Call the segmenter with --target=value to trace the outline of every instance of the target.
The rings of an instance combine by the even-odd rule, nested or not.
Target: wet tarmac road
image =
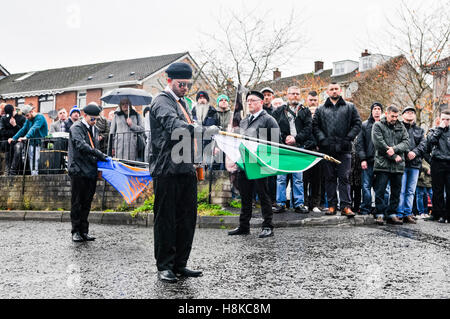
[[[70,224],[46,222],[11,222],[1,221],[0,226],[0,298],[228,298],[450,298],[450,225],[420,221],[418,225],[373,227],[311,227],[276,229],[274,238],[258,239],[256,229],[247,237],[227,237],[226,230],[197,229],[189,267],[204,270],[204,276],[196,279],[184,279],[173,285],[162,283],[157,280],[153,252],[153,229],[130,226],[119,226],[91,225],[91,234],[98,237],[97,241],[91,243],[73,244],[70,239]]]

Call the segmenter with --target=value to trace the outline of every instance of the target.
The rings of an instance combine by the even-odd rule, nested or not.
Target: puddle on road
[[[431,244],[441,247],[445,249],[450,250],[450,241],[446,238],[433,235],[424,233],[422,231],[411,229],[400,227],[391,226],[387,226],[379,229],[396,235],[402,237],[408,238],[414,240]]]

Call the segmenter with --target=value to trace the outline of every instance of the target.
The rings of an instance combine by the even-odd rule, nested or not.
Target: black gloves
[[[106,162],[107,160],[107,155],[103,153],[97,149],[94,149],[94,153],[95,153],[94,155],[96,156],[98,160]]]

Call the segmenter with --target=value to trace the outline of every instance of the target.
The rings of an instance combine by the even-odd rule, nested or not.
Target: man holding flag
[[[98,145],[98,132],[94,125],[99,116],[101,109],[96,103],[92,102],[83,109],[85,116],[83,120],[75,122],[70,129],[70,135],[68,147],[68,172],[71,179],[72,194],[71,205],[72,239],[75,242],[92,241],[96,239],[88,235],[89,229],[88,217],[95,192],[98,174],[97,161],[106,161],[107,156],[97,149]]]
[[[264,177],[257,179],[249,179],[245,171],[239,171],[238,180],[241,197],[242,207],[240,217],[240,223],[239,227],[229,232],[228,235],[246,235],[250,233],[250,221],[252,214],[252,198],[255,187],[261,204],[261,210],[264,220],[261,233],[258,238],[264,238],[273,236],[273,227],[272,220],[273,216],[272,207],[272,203],[269,195],[268,182],[268,178]],[[263,108],[264,95],[257,91],[250,91],[247,95],[247,103],[250,115],[240,122],[240,134],[270,141],[271,139],[279,144],[280,138],[279,127],[275,119],[266,112]]]
[[[194,164],[195,153],[201,151],[201,145],[197,145],[194,135],[194,130],[211,135],[219,132],[218,126],[210,126],[206,128],[199,127],[193,120],[184,97],[191,87],[192,69],[187,63],[173,63],[166,71],[168,78],[168,86],[153,100],[150,111],[150,122],[152,141],[152,153],[150,159],[150,173],[153,178],[155,199],[154,208],[154,250],[158,272],[158,278],[162,281],[172,283],[177,282],[177,277],[201,277],[202,272],[186,268],[190,254],[195,230],[197,215],[197,181]]]

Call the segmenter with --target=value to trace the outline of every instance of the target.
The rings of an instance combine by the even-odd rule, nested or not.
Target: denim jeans
[[[293,183],[292,187],[294,198],[290,200],[294,203],[294,207],[299,207],[300,205],[304,205],[304,196],[303,177],[303,173],[302,172],[298,173],[292,173]],[[277,175],[277,190],[276,201],[279,206],[285,206],[286,200],[287,175]]]
[[[411,168],[405,168],[402,178],[402,184],[399,202],[399,205],[397,209],[397,216],[400,218],[406,217],[412,214],[413,205],[414,201],[414,197],[420,171],[419,169]]]
[[[34,176],[38,175],[39,168],[40,150],[40,146],[29,145],[28,154],[29,161],[31,173],[32,176]]]
[[[428,204],[428,196],[430,196],[430,200],[432,200],[433,193],[431,187],[419,187],[419,185],[416,189],[416,202],[419,215],[420,214],[424,214],[428,213],[428,208],[427,210]]]
[[[374,164],[369,163],[367,169],[362,171],[361,180],[362,178],[362,202],[360,208],[361,214],[366,215],[371,213],[372,209],[372,204],[373,200],[372,191],[374,175],[373,168]],[[389,203],[390,189],[390,184],[388,181],[388,185],[386,188],[385,197],[386,207]]]
[[[374,187],[376,195],[376,217],[383,216],[387,219],[396,216],[396,210],[398,206],[401,187],[402,173],[398,173],[376,172],[375,174]],[[391,191],[388,205],[386,198],[386,189],[389,182]]]

